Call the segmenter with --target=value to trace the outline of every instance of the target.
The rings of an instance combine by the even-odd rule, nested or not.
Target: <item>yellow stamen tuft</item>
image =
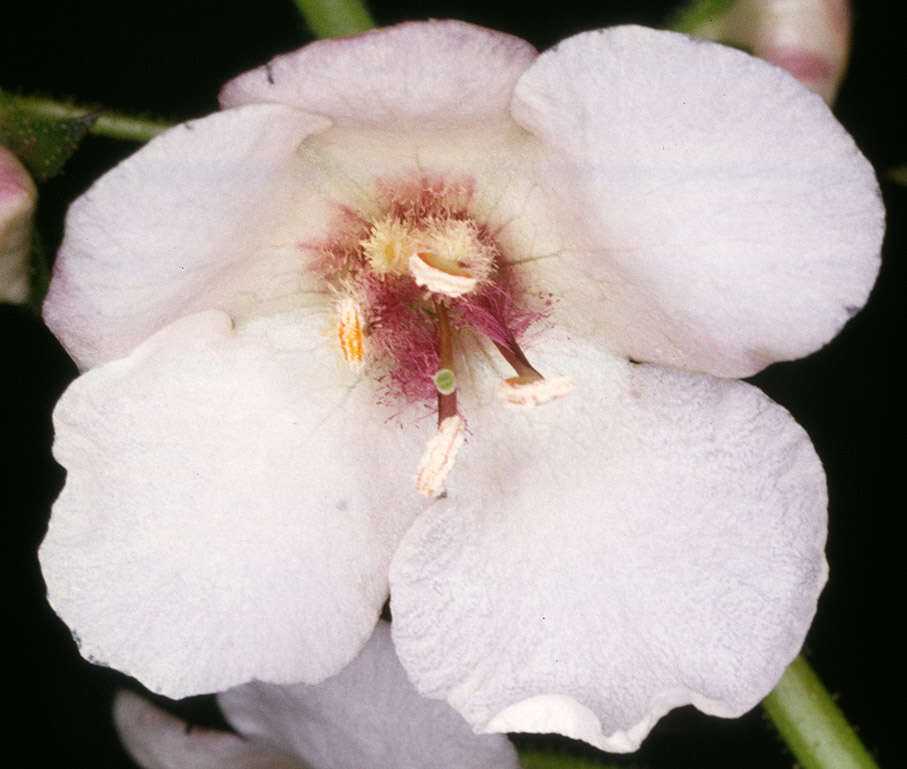
[[[404,274],[407,270],[409,256],[413,249],[410,227],[402,222],[389,216],[384,219],[373,223],[369,238],[361,242],[363,253],[372,270],[379,274]]]

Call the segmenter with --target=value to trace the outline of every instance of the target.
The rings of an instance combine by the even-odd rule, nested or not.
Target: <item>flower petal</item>
[[[612,751],[633,751],[661,714],[688,702],[722,717],[742,714],[767,694],[801,646],[827,573],[824,557],[826,490],[821,466],[804,432],[785,411],[748,384],[610,359],[590,350],[564,344],[560,355],[535,355],[545,369],[570,374],[578,385],[572,396],[525,413],[509,414],[509,422],[473,416],[474,439],[464,447],[447,487],[448,493],[414,522],[393,559],[391,585],[394,637],[400,659],[421,693],[447,700],[480,731],[556,731]]]
[[[612,350],[633,358],[726,376],[750,375],[773,361],[806,355],[828,341],[865,302],[877,272],[884,214],[872,168],[820,99],[779,69],[735,50],[675,34],[634,27],[620,27],[576,35],[540,56],[517,85],[512,109],[515,119],[548,145],[539,168],[572,246],[561,259],[535,263],[541,280],[567,298],[577,333],[589,333],[605,341]]]
[[[421,194],[420,185],[450,185],[467,190],[469,211],[484,221],[509,251],[532,258],[535,248],[551,248],[542,233],[550,229],[541,201],[529,199],[537,184],[525,162],[527,135],[508,118],[463,127],[413,126],[408,133],[385,127],[325,129],[327,122],[281,106],[251,105],[197,120],[162,135],[101,179],[70,208],[66,235],[44,310],[45,319],[83,369],[124,356],[148,336],[183,315],[214,308],[240,319],[326,302],[325,287],[311,267],[325,246],[338,239],[354,242],[367,222],[386,213],[376,200],[390,190],[405,194]]]
[[[410,482],[422,446],[383,415],[372,383],[343,370],[319,333],[324,318],[300,312],[260,321],[232,330],[227,315],[213,311],[184,318],[160,331],[128,357],[83,374],[63,395],[55,412],[55,456],[67,470],[66,485],[55,505],[40,557],[51,604],[72,629],[85,658],[128,672],[153,690],[175,697],[220,690],[254,678],[277,682],[320,681],[350,661],[369,637],[387,594],[387,566],[401,535],[424,504]]]
[[[391,124],[408,131],[413,122],[430,121],[447,125],[507,115],[514,84],[538,54],[529,43],[510,35],[458,21],[410,22],[344,39],[319,40],[292,53],[276,57],[270,63],[235,78],[222,89],[219,102],[225,107],[264,102],[280,103],[325,115],[341,123],[351,122],[360,125]]]
[[[46,322],[83,369],[121,357],[164,325],[191,312],[215,308],[237,317],[271,307],[294,307],[310,284],[297,242],[322,231],[329,213],[322,198],[307,185],[306,159],[296,151],[303,138],[330,125],[326,120],[280,106],[263,105],[217,114],[178,126],[155,139],[103,177],[71,206],[44,313]]]
[[[12,153],[0,145],[0,302],[20,303],[27,301],[29,289],[29,253],[32,229],[32,218],[36,203],[37,193],[34,183],[26,170]]]
[[[122,690],[115,696],[113,712],[117,732],[132,758],[145,769],[270,769],[307,769],[302,762],[283,756],[260,744],[248,742],[229,732],[194,727],[158,708],[139,695]]]
[[[219,704],[230,722],[244,735],[302,757],[311,769],[386,769],[392,767],[435,769],[514,769],[519,766],[514,748],[503,735],[476,736],[465,721],[446,704],[424,699],[416,693],[395,656],[388,625],[382,621],[360,655],[344,671],[316,686],[297,685],[280,688],[255,682],[218,695]]]

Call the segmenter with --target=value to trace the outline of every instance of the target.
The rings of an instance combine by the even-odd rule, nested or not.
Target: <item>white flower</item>
[[[172,697],[224,689],[254,678],[275,683],[318,683],[350,662],[368,638],[391,588],[395,648],[419,692],[452,703],[478,731],[557,731],[611,750],[633,750],[662,713],[685,702],[724,717],[745,712],[767,693],[803,643],[825,575],[825,483],[820,461],[789,414],[739,378],[824,345],[865,301],[876,272],[884,218],[873,171],[821,100],[782,71],[737,51],[669,33],[626,27],[577,35],[540,56],[523,40],[458,22],[410,23],[344,40],[319,41],[234,80],[221,93],[225,111],[166,132],[96,183],[71,209],[44,317],[84,370],[57,406],[55,456],[69,471],[40,554],[51,603],[77,634],[84,656],[125,671]]]
[[[260,683],[246,684],[219,695],[220,707],[240,736],[228,732],[192,727],[131,692],[119,692],[114,703],[114,723],[130,755],[145,769],[372,769],[402,768],[417,769],[519,769],[514,747],[501,735],[474,735],[466,723],[447,704],[425,700],[416,693],[395,656],[387,623],[381,622],[360,655],[342,672],[319,685],[276,686]]]
[[[29,252],[31,240],[32,221],[37,197],[36,188],[29,174],[12,153],[0,145],[0,302],[21,303],[27,301],[29,288]]]

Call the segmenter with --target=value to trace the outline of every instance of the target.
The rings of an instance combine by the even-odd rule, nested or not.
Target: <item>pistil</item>
[[[457,412],[457,397],[454,370],[452,335],[447,309],[443,302],[435,302],[434,306],[438,323],[440,367],[434,378],[438,396],[438,431],[428,442],[417,470],[416,487],[419,492],[430,497],[438,497],[444,490],[444,482],[455,462],[456,454],[464,442],[463,431],[464,424]]]
[[[457,414],[457,396],[454,369],[452,337],[449,318],[446,306],[440,302],[436,302],[435,307],[438,323],[438,327],[440,354],[440,370],[435,376],[435,382],[438,393],[438,421],[439,427],[444,420]],[[449,372],[449,377],[445,375],[439,378],[449,381],[453,388],[438,385],[439,374],[445,371]]]

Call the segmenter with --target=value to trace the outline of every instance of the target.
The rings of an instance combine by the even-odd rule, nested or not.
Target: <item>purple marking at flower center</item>
[[[429,401],[439,396],[433,377],[440,368],[453,368],[452,346],[458,333],[468,329],[491,340],[512,364],[514,359],[529,365],[517,342],[534,323],[546,316],[551,297],[530,294],[521,283],[485,224],[470,214],[469,206],[475,187],[470,181],[448,181],[438,177],[424,176],[415,180],[381,181],[376,184],[379,215],[369,222],[345,206],[340,206],[328,240],[301,246],[312,254],[309,267],[324,280],[328,291],[339,301],[356,303],[362,315],[365,362],[372,374],[386,389],[387,401]],[[411,254],[428,254],[439,273],[465,274],[478,276],[475,288],[463,294],[444,292],[444,288],[417,282],[407,264]],[[439,418],[456,412],[455,393],[438,399]],[[521,364],[517,373],[525,373]]]

